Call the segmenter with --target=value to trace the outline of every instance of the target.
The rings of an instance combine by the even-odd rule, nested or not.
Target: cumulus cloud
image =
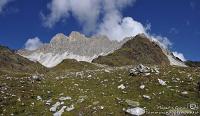
[[[120,41],[124,39],[125,37],[136,36],[138,34],[142,33],[146,33],[145,29],[141,23],[134,20],[130,17],[124,17],[122,20],[121,17],[120,17],[113,15],[108,16],[110,17],[106,17],[109,19],[106,19],[104,23],[101,24],[99,30],[96,32],[101,35],[106,35],[112,40],[116,40]],[[113,18],[114,17],[116,18]]]
[[[172,42],[166,37],[165,37],[158,35],[154,35],[148,34],[146,35],[150,37],[148,38],[150,38],[154,41],[159,42],[159,44],[162,48],[167,49],[171,46],[172,46]]]
[[[80,0],[52,0],[47,6],[48,10],[49,8],[50,13],[46,15],[42,13],[42,18],[45,26],[51,28],[57,23],[62,20],[66,20],[69,16],[73,16],[82,26],[85,33],[94,33],[99,26],[99,21],[102,20],[106,19],[106,16],[104,16],[112,13],[113,11],[118,13],[119,16],[120,14],[120,10],[127,6],[127,5],[131,5],[135,0]],[[104,18],[100,20],[100,16]]]
[[[35,50],[43,45],[43,44],[39,38],[37,37],[29,39],[28,39],[25,44],[25,49],[27,50],[31,50],[29,51]]]
[[[143,33],[154,40],[154,41],[158,41],[163,48],[167,48],[172,45],[172,44],[167,37],[160,36],[158,35],[152,34],[148,32],[151,28],[151,24],[150,23],[145,26],[141,23],[135,20],[131,17],[123,17],[122,10],[127,7],[133,5],[137,1],[135,0],[52,0],[47,6],[50,12],[49,14],[42,14],[43,18],[43,23],[44,23],[46,27],[52,28],[55,24],[72,16],[80,23],[83,28],[83,32],[96,35],[105,35],[107,36],[112,40],[122,41],[125,37],[134,36]]]
[[[100,8],[101,2],[100,0],[62,0],[52,0],[52,2],[47,5],[48,9],[50,10],[50,14],[49,14],[45,16],[42,12],[42,17],[45,26],[51,28],[57,23],[61,20],[65,20],[70,14],[76,18],[74,19],[77,19],[81,25],[85,25],[83,27],[84,31],[89,33],[90,32],[96,28],[96,24],[100,13],[101,7]]]
[[[4,7],[10,2],[13,0],[0,0],[0,13],[3,12]]]
[[[48,15],[42,14],[43,19],[44,23],[45,26],[51,28],[57,23],[62,20],[66,20],[68,17],[72,16],[82,25],[83,29],[83,30],[86,34],[90,33],[100,35],[104,35],[108,36],[111,40],[116,40],[120,41],[124,39],[125,37],[134,36],[138,34],[143,33],[147,35],[151,35],[146,32],[151,29],[151,24],[147,24],[146,28],[143,24],[142,24],[131,17],[123,17],[122,12],[123,8],[134,4],[136,0],[86,0],[82,1],[78,0],[52,0],[47,6],[50,12]],[[158,36],[152,36],[160,41],[164,42],[163,45],[169,46],[170,44],[169,40],[165,37]]]
[[[182,61],[186,61],[186,59],[182,53],[174,52],[173,51],[173,55],[178,58],[182,60]]]

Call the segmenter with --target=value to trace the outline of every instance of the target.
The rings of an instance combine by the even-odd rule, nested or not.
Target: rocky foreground
[[[152,116],[169,115],[178,112],[187,115],[198,116],[200,111],[197,104],[200,104],[200,97],[198,89],[198,81],[200,78],[200,68],[183,68],[168,66],[170,67],[152,66],[146,66],[142,65],[136,66],[112,67],[97,65],[97,67],[90,69],[67,71],[54,72],[53,70],[43,73],[25,73],[27,74],[19,73],[0,73],[0,113],[2,116],[13,115],[52,115],[56,116],[80,115],[78,116],[87,115],[93,115],[100,116],[111,115],[116,116],[131,115],[145,115]]]

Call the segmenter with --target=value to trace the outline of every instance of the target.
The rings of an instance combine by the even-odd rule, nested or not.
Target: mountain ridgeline
[[[139,63],[145,64],[164,65],[169,65],[170,63],[167,57],[157,43],[150,41],[146,36],[141,34],[142,35],[138,35],[133,38],[129,40],[124,44],[122,45],[123,46],[112,53],[111,53],[105,56],[100,56],[92,61],[92,62],[96,63],[109,65],[112,66],[122,66],[126,65],[141,64]]]
[[[159,65],[174,65],[186,67],[184,63],[176,58],[171,52],[166,49],[162,48],[157,41],[153,41],[144,34],[139,34],[134,37],[128,37],[121,41],[111,41],[108,37],[104,36],[97,36],[87,37],[84,35],[77,32],[73,32],[68,36],[61,34],[57,34],[51,39],[50,43],[46,43],[38,49],[32,51],[28,50],[19,50],[17,53],[26,58],[32,61],[36,61],[40,63],[44,66],[50,68],[55,68],[59,63],[65,63],[61,61],[68,59],[74,59],[78,61],[84,61],[90,63],[105,64],[103,65],[115,66],[136,65],[142,63],[142,64]]]
[[[39,63],[35,62],[33,62],[17,54],[12,50],[9,49],[9,48],[2,46],[0,46],[0,71],[13,72],[39,72],[44,71],[47,69]]]

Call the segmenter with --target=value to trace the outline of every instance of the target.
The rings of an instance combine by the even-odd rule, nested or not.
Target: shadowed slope
[[[170,64],[168,59],[159,46],[155,43],[151,41],[145,36],[142,34],[140,35],[138,35],[133,38],[129,40],[124,44],[123,44],[121,48],[106,56],[100,56],[92,61],[95,63],[104,64],[106,64],[112,66],[119,66],[137,64],[141,64],[139,63],[145,64],[164,65],[168,65]]]

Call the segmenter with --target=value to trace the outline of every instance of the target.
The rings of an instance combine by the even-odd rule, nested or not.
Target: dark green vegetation
[[[29,73],[38,72],[42,72],[46,71],[46,68],[40,64],[38,63],[33,62],[17,54],[13,51],[6,47],[2,46],[0,46],[0,73],[11,73],[16,72],[20,73],[24,72]]]
[[[142,35],[137,35],[137,36],[131,39],[124,44],[121,48],[106,56],[100,56],[96,59],[93,60],[94,63],[105,64],[111,66],[122,66],[127,65],[140,64],[140,63],[144,64],[148,64],[165,65],[169,65],[169,61],[165,54],[164,54],[162,50],[156,43],[152,42],[146,37]]]
[[[57,75],[51,75],[52,71],[46,73],[42,75],[43,80],[39,81],[33,81],[29,76],[22,76],[5,74],[0,76],[0,114],[7,115],[13,114],[21,116],[34,115],[50,115],[54,114],[48,110],[57,102],[60,97],[70,96],[73,99],[64,101],[64,104],[59,107],[57,111],[60,110],[63,105],[67,106],[74,105],[75,109],[71,111],[64,111],[63,116],[72,116],[82,114],[88,116],[88,115],[101,116],[111,115],[116,116],[122,116],[126,115],[122,108],[126,109],[130,107],[124,100],[131,100],[139,103],[141,108],[145,108],[146,112],[161,111],[165,112],[175,107],[184,108],[180,111],[191,110],[187,107],[189,103],[200,103],[200,96],[197,89],[197,82],[200,78],[200,68],[191,68],[165,67],[160,67],[160,74],[157,75],[153,74],[149,76],[134,76],[136,77],[129,76],[128,70],[130,67],[127,66],[123,67],[102,67],[99,69],[88,70],[87,68],[80,70],[80,67],[72,67],[78,71],[67,71],[64,73],[57,73]],[[158,83],[158,78],[166,82],[167,85],[162,85]],[[119,89],[118,86],[122,84],[125,86],[125,89]],[[145,114],[148,116],[161,116],[157,114]],[[52,99],[51,105],[46,105],[47,101]],[[145,89],[140,89],[140,85],[145,85]],[[143,95],[148,95],[151,99],[144,98]],[[61,69],[62,71],[65,67],[61,65]],[[191,116],[199,116],[199,114],[194,114]],[[200,111],[200,109],[193,111],[197,112]],[[170,109],[161,109],[166,107]]]
[[[76,71],[87,70],[85,69],[90,70],[99,68],[95,65],[87,62],[82,61],[78,61],[74,59],[66,59],[61,62],[61,63],[54,67],[50,69],[51,71],[56,72],[61,72],[70,71],[68,72],[72,71]]]
[[[200,62],[196,61],[187,61],[184,63],[188,66],[193,67],[200,67]]]

